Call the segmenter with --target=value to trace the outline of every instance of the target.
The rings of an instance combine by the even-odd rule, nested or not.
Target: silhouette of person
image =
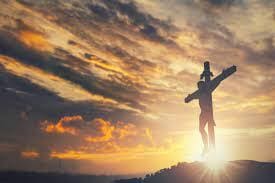
[[[199,92],[195,92],[192,96],[190,94],[185,100],[185,102],[189,102],[192,97],[192,99],[197,99],[199,100],[199,104],[201,111],[199,119],[199,130],[201,134],[202,140],[204,145],[204,149],[203,150],[202,155],[204,155],[210,150],[214,150],[215,148],[215,135],[214,126],[216,126],[213,115],[212,94],[213,91],[215,90],[222,80],[222,78],[221,77],[217,77],[209,82],[200,81],[197,83],[198,91]],[[205,127],[207,123],[208,125],[208,135],[205,129]]]
[[[210,71],[209,62],[205,62],[204,65],[204,71],[202,75],[201,74],[201,78],[202,80],[204,76],[205,77],[205,81],[199,81],[197,84],[198,90],[197,90],[191,94],[189,94],[185,99],[186,104],[194,99],[198,99],[199,100],[199,104],[201,111],[199,119],[199,130],[201,134],[204,147],[202,154],[203,155],[204,155],[210,150],[215,150],[215,134],[214,127],[216,126],[213,115],[212,93],[218,86],[220,83],[222,81],[232,74],[236,71],[236,66],[233,66],[229,68],[222,71],[222,73],[217,76],[212,80],[211,81],[210,77],[212,74]],[[205,129],[205,127],[207,123],[208,125],[208,135]]]
[[[207,153],[210,150],[215,150],[215,135],[214,126],[216,126],[213,115],[212,93],[217,87],[223,79],[224,78],[218,77],[208,82],[200,81],[196,84],[199,90],[199,94],[197,97],[199,100],[199,104],[201,111],[199,119],[199,130],[201,134],[203,143],[204,144],[203,155]],[[205,127],[207,123],[208,125],[208,135],[205,129]]]
[[[211,95],[214,90],[218,85],[221,82],[215,82],[215,86],[214,83],[206,83],[203,81],[199,81],[197,84],[199,91],[200,91],[198,96],[199,102],[199,104],[201,111],[199,119],[199,130],[201,134],[203,143],[204,144],[203,155],[207,153],[209,151],[209,147],[210,145],[210,149],[215,149],[215,137],[214,126],[216,126],[213,115],[212,99],[212,95]],[[205,129],[205,127],[208,122],[208,135]]]

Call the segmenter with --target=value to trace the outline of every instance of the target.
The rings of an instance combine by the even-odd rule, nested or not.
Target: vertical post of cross
[[[211,78],[213,75],[213,74],[210,70],[210,65],[209,61],[205,61],[204,64],[204,70],[200,77],[200,79],[205,79],[205,84],[207,85],[211,82]],[[208,131],[209,143],[210,149],[215,149],[215,136],[214,123],[208,122]],[[212,117],[213,115],[213,108],[212,99],[212,95],[211,91],[209,91],[210,93],[210,109],[209,114],[210,112]]]
[[[206,78],[205,79],[205,83],[207,83],[211,81],[211,77],[213,76],[212,72],[210,70],[210,65],[209,61],[205,61],[204,64],[204,70],[200,77],[200,79]]]

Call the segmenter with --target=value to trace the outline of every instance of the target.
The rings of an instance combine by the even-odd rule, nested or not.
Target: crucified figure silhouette
[[[236,71],[236,66],[233,65],[233,66],[229,68],[222,71],[222,73],[217,76],[212,80],[211,81],[211,76],[213,76],[212,72],[210,72],[210,65],[208,61],[204,62],[204,70],[200,77],[201,81],[197,82],[198,90],[194,91],[191,95],[190,93],[185,99],[186,104],[194,99],[198,99],[201,112],[199,119],[199,130],[201,134],[204,147],[202,154],[203,155],[204,155],[210,150],[215,150],[215,132],[214,127],[216,126],[213,115],[212,93],[217,87],[220,83],[221,81],[225,79]],[[205,129],[205,127],[207,123],[208,125],[208,135]],[[205,78],[205,81],[202,81],[203,78]]]

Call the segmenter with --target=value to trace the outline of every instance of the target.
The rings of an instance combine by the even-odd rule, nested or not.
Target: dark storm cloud
[[[55,94],[47,90],[36,85],[31,84],[29,80],[22,78],[19,79],[19,78],[13,75],[7,71],[5,69],[1,64],[0,67],[0,85],[3,92],[6,90],[8,89],[6,88],[14,89],[14,91],[22,91],[22,93],[34,94],[41,95],[55,96]],[[11,89],[10,91],[12,91]]]
[[[125,50],[125,46],[128,45],[133,48],[143,49],[144,46],[139,42],[144,39],[159,43],[159,44],[182,54],[185,50],[172,40],[179,30],[179,29],[169,21],[163,20],[156,18],[151,15],[140,10],[134,2],[110,1],[93,1],[88,4],[80,3],[76,3],[72,9],[61,8],[62,2],[58,3],[54,6],[51,6],[47,8],[43,8],[39,3],[33,2],[36,6],[32,7],[37,9],[47,15],[55,15],[57,18],[53,20],[61,26],[75,35],[81,38],[94,47],[102,51],[107,51],[120,58],[124,63],[122,68],[129,69],[135,71],[143,71],[148,68],[151,69],[152,64],[148,63],[151,61],[136,58]],[[110,72],[115,72],[108,68],[104,68],[98,64],[94,66]],[[77,42],[70,40],[69,44],[74,46],[81,47]],[[114,77],[112,73],[110,78],[125,77],[118,73],[114,73],[119,75]],[[113,43],[103,41],[104,40],[114,39]],[[86,56],[91,55],[94,53],[87,53]],[[118,41],[123,44],[116,45]],[[119,52],[126,52],[121,54],[121,58]],[[89,59],[89,57],[87,58],[84,54],[84,58]],[[100,32],[100,35],[96,35]],[[125,56],[127,53],[127,59]]]
[[[126,24],[130,23],[130,25],[134,26],[139,29],[139,32],[143,34],[145,36],[153,40],[160,41],[162,42],[167,40],[166,36],[160,34],[160,31],[164,31],[168,34],[175,32],[177,28],[169,22],[155,18],[150,15],[140,11],[134,2],[130,1],[131,2],[124,2],[113,0],[105,0],[100,2],[104,5],[94,4],[92,4],[88,5],[89,9],[94,13],[100,18],[104,20],[111,20],[119,22],[124,22],[124,24]],[[120,17],[124,16],[128,19],[126,20]]]
[[[40,120],[46,118],[53,117],[57,117],[64,109],[65,104],[63,100],[58,97],[53,93],[33,84],[28,80],[15,76],[6,71],[1,66],[0,85],[1,85],[0,96],[1,104],[2,102],[0,113],[2,124],[1,122],[1,127],[2,131],[0,135],[1,142],[15,143],[22,144],[31,143],[24,140],[31,139],[30,134],[34,135],[36,123]],[[28,118],[28,122],[23,120],[21,114],[23,111]],[[6,137],[13,137],[7,140]]]
[[[166,20],[161,20],[155,17],[154,17],[148,13],[143,12],[139,9],[135,3],[131,1],[127,3],[119,1],[113,0],[104,0],[104,3],[111,9],[115,9],[120,13],[124,15],[128,16],[132,24],[140,26],[140,25],[143,26],[155,25],[162,29],[166,30],[167,31],[174,31],[178,30],[178,28],[170,22]]]
[[[10,121],[16,121],[21,119],[20,112],[25,112],[31,117],[31,121],[36,121],[47,118],[55,118],[65,114],[67,112],[70,114],[74,113],[74,110],[77,113],[83,110],[88,107],[92,112],[95,108],[94,104],[89,107],[88,103],[82,102],[77,103],[75,102],[68,101],[59,97],[54,93],[44,88],[39,86],[32,83],[28,80],[14,75],[7,71],[0,64],[1,68],[0,73],[1,97],[1,101],[6,105],[0,111],[1,115],[12,119],[4,119]],[[78,105],[78,107],[74,108],[73,104]],[[7,125],[12,125],[12,123],[4,123]],[[100,112],[100,106],[96,106]],[[80,106],[83,105],[83,107]]]
[[[103,7],[103,6],[91,4],[92,5],[88,5],[88,8],[100,18],[103,20],[110,20],[112,18],[116,17],[116,16],[115,12],[110,11],[106,8]]]
[[[109,77],[113,81],[108,81],[97,77],[90,71],[86,69],[87,63],[69,53],[69,52],[61,48],[55,48],[55,55],[61,55],[63,59],[58,58],[54,56],[47,55],[26,47],[19,43],[15,45],[10,44],[18,40],[8,40],[9,44],[6,45],[16,48],[4,49],[7,55],[13,56],[26,64],[29,64],[68,80],[80,85],[84,88],[93,93],[97,94],[117,100],[121,102],[126,102],[130,104],[130,106],[140,109],[145,110],[145,107],[136,102],[133,98],[141,98],[139,91],[144,89],[144,86],[134,82],[130,79],[124,76],[123,74],[107,68],[105,68],[98,64],[94,64],[94,66],[103,70],[110,72]],[[89,43],[122,59],[124,63],[122,67],[127,70],[141,72],[154,69],[156,65],[147,60],[141,60],[128,53],[124,48],[115,46],[106,45],[102,43],[95,42],[92,37],[84,32],[74,31],[74,26],[70,26],[66,25],[66,27],[71,29],[72,32],[90,41]],[[120,3],[111,2],[118,6],[116,9],[125,13],[130,13],[127,9],[135,9],[136,16],[131,16],[132,18],[142,14],[145,23],[143,25],[149,26],[144,29],[148,34],[151,34],[156,30],[148,23],[153,22],[168,28],[171,26],[160,20],[156,19],[149,15],[139,12],[135,4],[131,3],[124,5]],[[125,37],[125,36],[114,33],[113,36],[122,40],[127,44],[141,46]],[[18,26],[19,27],[17,31],[24,30],[35,31],[27,25],[21,20],[17,20]],[[66,21],[63,16],[68,14],[64,12],[60,21],[64,24],[69,24],[74,23],[71,18]],[[81,47],[82,46],[73,40],[69,40],[68,43],[73,46]],[[135,17],[134,24],[140,24],[144,22]],[[90,59],[91,53],[84,54],[85,59]],[[78,72],[74,72],[73,68],[77,68]],[[14,39],[10,34],[8,39]],[[101,59],[101,62],[108,62]],[[82,74],[78,73],[81,70]],[[114,82],[119,80],[119,83]],[[40,60],[38,62],[33,60]],[[98,27],[92,27],[97,29]],[[15,53],[11,53],[15,50]]]
[[[141,67],[155,67],[155,65],[149,61],[145,61],[137,58],[134,56],[129,54],[123,46],[119,46],[108,44],[110,43],[99,42],[94,39],[93,35],[89,34],[85,32],[79,32],[79,31],[74,24],[83,23],[79,26],[85,29],[95,30],[105,32],[109,35],[115,39],[119,40],[125,45],[130,45],[134,47],[143,47],[139,43],[132,40],[127,37],[119,32],[102,29],[100,25],[106,23],[106,17],[100,17],[105,22],[101,22],[99,25],[92,22],[91,21],[87,22],[83,19],[78,20],[78,19],[74,20],[74,16],[68,18],[66,13],[58,15],[61,19],[58,19],[58,23],[63,26],[74,34],[88,41],[90,44],[103,51],[106,51],[122,59],[123,62],[125,62],[125,69],[132,69],[138,71],[144,69]],[[157,28],[150,25],[150,20],[143,19],[145,22],[141,31],[142,32],[148,34],[152,37],[156,37]],[[105,12],[110,11],[115,11],[106,8],[101,5],[91,4],[87,6],[101,16],[101,11]],[[108,16],[111,20],[118,21],[118,17],[117,17],[116,13],[112,13],[111,12],[112,16]],[[78,43],[72,40],[67,41],[69,44],[78,47],[82,47]],[[179,48],[174,42],[166,40],[167,45],[172,46]],[[90,53],[84,54],[84,58],[89,59],[93,56],[97,56]],[[164,23],[157,19],[155,20],[158,21],[165,27],[169,29],[170,25]],[[107,71],[116,72],[109,69],[104,68],[97,64],[95,66]],[[140,13],[144,17],[150,16],[153,19],[151,16]],[[136,8],[138,8],[134,5],[130,5]],[[84,15],[92,18],[90,15]],[[116,23],[121,24],[121,22],[116,22]],[[102,62],[106,62],[102,59],[101,60]],[[88,26],[87,28],[82,25]],[[53,13],[57,13],[55,10]],[[115,31],[118,28],[114,28]],[[160,38],[163,40],[165,38]]]
[[[63,142],[62,140],[66,140],[66,137],[60,139],[55,136],[48,137],[39,130],[41,128],[40,123],[45,120],[56,121],[60,118],[67,116],[81,115],[84,119],[91,120],[98,117],[107,119],[111,118],[113,120],[119,120],[123,119],[131,121],[140,119],[135,114],[128,111],[118,109],[114,109],[110,111],[104,106],[93,104],[89,102],[74,102],[68,101],[57,96],[53,93],[30,82],[29,80],[18,77],[8,72],[0,64],[0,92],[1,108],[0,112],[1,120],[1,130],[0,139],[1,143],[14,144],[21,144],[14,150],[18,151],[30,147],[36,147],[36,149],[45,154],[50,151],[49,147],[56,146],[62,146]],[[81,140],[72,138],[70,141],[70,146],[78,146]],[[27,116],[27,120],[22,119],[22,111]],[[20,91],[22,92],[15,92]]]
[[[97,94],[110,98],[117,100],[120,102],[125,102],[130,103],[131,106],[137,108],[144,110],[144,106],[142,106],[137,102],[133,99],[139,97],[139,92],[133,89],[115,82],[102,79],[95,76],[92,72],[85,69],[85,63],[82,62],[77,58],[69,54],[67,60],[63,60],[56,57],[39,52],[25,46],[18,41],[12,34],[5,32],[0,32],[0,53],[17,59],[25,64],[31,65],[70,81],[79,85],[91,92]],[[79,67],[84,74],[82,74],[72,69],[74,65]],[[69,64],[73,62],[75,64]],[[72,68],[68,67],[71,66]]]
[[[19,2],[37,9],[46,15],[54,13],[58,17],[57,21],[63,25],[69,24],[74,21],[71,19],[76,19],[81,22],[87,25],[88,23],[96,29],[101,29],[100,24],[111,23],[124,26],[128,28],[134,27],[135,32],[137,29],[140,34],[149,39],[159,42],[167,42],[170,44],[175,44],[170,37],[174,35],[179,30],[177,27],[167,20],[163,20],[156,18],[151,15],[140,10],[137,6],[133,1],[125,2],[118,0],[113,0],[93,1],[89,3],[84,8],[82,2],[76,3],[78,2],[72,3],[73,9],[66,9],[61,2],[54,1],[54,7],[50,2],[44,3],[36,2],[32,2],[21,0]],[[86,7],[92,13],[87,13],[85,10]],[[46,6],[49,9],[45,9]],[[72,29],[72,27],[66,27]]]

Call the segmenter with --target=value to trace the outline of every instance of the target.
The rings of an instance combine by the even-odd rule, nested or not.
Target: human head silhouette
[[[198,89],[203,89],[205,84],[205,82],[204,81],[200,81],[197,83]]]

